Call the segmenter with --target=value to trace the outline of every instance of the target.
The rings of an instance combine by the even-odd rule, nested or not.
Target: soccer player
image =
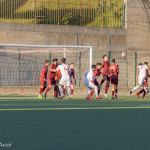
[[[90,71],[85,73],[85,81],[84,82],[87,87],[88,88],[89,88],[86,98],[86,99],[90,99],[89,96],[93,90],[94,89],[95,90],[96,98],[96,99],[100,99],[102,98],[98,96],[98,88],[94,83],[95,78],[96,80],[96,76],[94,76],[94,72],[96,69],[96,65],[92,65],[91,68],[91,70]]]
[[[112,59],[111,61],[112,63],[110,67],[110,76],[112,87],[112,99],[117,99],[118,85],[118,80],[119,68],[115,63],[115,59]]]
[[[149,92],[148,89],[148,77],[150,77],[149,72],[148,74],[148,70],[147,68],[146,70],[146,76],[144,82],[147,92]],[[143,89],[137,93],[136,94],[137,98],[139,98],[139,96],[142,92],[143,94],[142,98],[146,99],[145,95],[146,97],[146,91]],[[148,62],[144,62],[144,65],[148,68]]]
[[[41,85],[39,93],[39,98],[43,99],[41,98],[43,98],[42,92],[44,92],[45,88],[46,90],[47,84],[46,82],[48,69],[49,64],[49,60],[46,60],[45,62],[45,66],[43,67],[41,72],[40,75],[40,87]]]
[[[66,59],[64,58],[61,59],[62,64],[57,67],[57,70],[59,70],[61,74],[61,77],[59,81],[59,90],[61,94],[61,95],[60,99],[64,98],[64,96],[62,86],[67,86],[68,88],[69,101],[70,99],[71,101],[71,84],[70,73],[70,69],[69,65],[65,64],[66,63]]]
[[[146,93],[147,91],[147,90],[145,86],[144,81],[146,77],[146,73],[148,68],[147,67],[147,66],[142,64],[141,62],[137,68],[137,77],[136,77],[138,80],[138,85],[130,91],[130,94],[132,94],[132,92],[136,90],[142,86],[144,89]]]
[[[102,65],[101,63],[97,63],[97,67],[95,71],[94,72],[94,76],[97,78],[94,80],[94,84],[98,87],[98,97],[103,98],[99,96],[100,92],[100,86],[97,80],[98,77],[102,74],[100,70],[100,69]],[[94,94],[94,89],[89,96],[90,99],[92,99],[92,95]]]
[[[48,78],[47,76],[48,84],[49,86],[47,88],[44,94],[44,98],[46,99],[46,96],[49,90],[50,90],[53,84],[54,88],[54,97],[56,97],[57,87],[56,81],[55,78],[57,70],[56,71],[58,64],[58,59],[56,58],[54,59],[53,60],[53,64],[50,65],[50,68]]]
[[[76,81],[74,71],[74,63],[71,63],[70,66],[70,71],[71,85],[71,98],[73,98],[74,87],[73,84],[72,78],[73,78],[75,85],[76,83]],[[64,85],[63,90],[63,94],[65,94],[66,85],[65,87]]]
[[[100,86],[102,86],[102,85],[105,81],[106,79],[106,84],[104,96],[107,98],[107,94],[109,87],[110,79],[109,75],[110,71],[109,72],[110,63],[109,63],[107,55],[104,55],[103,58],[104,62],[103,60],[102,65],[100,69],[100,71],[103,67],[103,79],[101,81]]]

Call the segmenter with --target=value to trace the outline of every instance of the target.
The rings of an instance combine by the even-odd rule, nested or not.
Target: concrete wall
[[[129,58],[129,62],[130,62],[135,59],[134,55],[134,51],[137,51],[137,63],[141,63],[140,62],[144,63],[144,61],[146,61],[150,64],[150,42],[150,1],[148,0],[127,0],[127,46],[129,53],[132,56]],[[134,84],[134,80],[135,74],[133,73],[135,69],[134,68],[134,63],[130,65],[129,64],[128,70],[129,86],[135,85]]]
[[[108,28],[88,27],[68,26],[63,26],[43,25],[23,24],[0,23],[0,43],[10,43],[17,44],[15,43],[22,44],[38,44],[45,45],[43,44],[50,45],[75,45],[79,44],[80,45],[92,45],[94,51],[104,51],[109,49],[109,44],[111,40],[111,45],[112,50],[119,51],[117,50],[122,50],[126,49],[126,29]]]
[[[150,1],[148,0],[127,0],[127,42],[128,50],[134,50],[138,51],[138,50],[142,51],[147,50],[149,51],[150,45]]]

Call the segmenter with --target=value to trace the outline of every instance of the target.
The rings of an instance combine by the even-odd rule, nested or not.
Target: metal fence
[[[125,21],[125,5],[124,0],[0,0],[0,22],[4,22],[25,23],[46,24],[63,25],[69,25],[90,26],[113,27],[124,27]]]

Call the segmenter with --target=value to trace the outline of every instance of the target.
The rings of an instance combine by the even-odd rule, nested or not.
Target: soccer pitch
[[[61,100],[49,99],[44,100],[40,100],[36,98],[12,97],[0,97],[0,116],[1,120],[0,127],[0,149],[27,150],[88,150],[138,150],[145,150],[149,149],[150,145],[150,131],[149,127],[150,123],[150,99],[148,96],[146,100],[140,99],[136,99],[136,97],[133,96],[129,97],[121,97],[117,100],[107,99],[98,100],[94,100],[74,99],[70,101],[66,99]],[[4,147],[1,145],[6,143],[11,143],[11,147]]]

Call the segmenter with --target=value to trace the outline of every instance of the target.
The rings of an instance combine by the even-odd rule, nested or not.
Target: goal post
[[[65,57],[67,60],[66,64],[74,63],[74,67],[76,79],[77,81],[77,85],[75,85],[75,90],[78,89],[78,91],[82,93],[81,88],[85,88],[84,83],[84,73],[90,69],[92,65],[92,46],[68,46],[62,45],[64,46],[58,45],[36,45],[14,44],[0,44],[0,69],[1,67],[0,74],[0,95],[34,95],[38,95],[39,85],[40,87],[39,81],[40,73],[44,64],[44,60],[49,60],[51,65],[54,58],[58,58],[59,64],[61,63],[61,58]]]

